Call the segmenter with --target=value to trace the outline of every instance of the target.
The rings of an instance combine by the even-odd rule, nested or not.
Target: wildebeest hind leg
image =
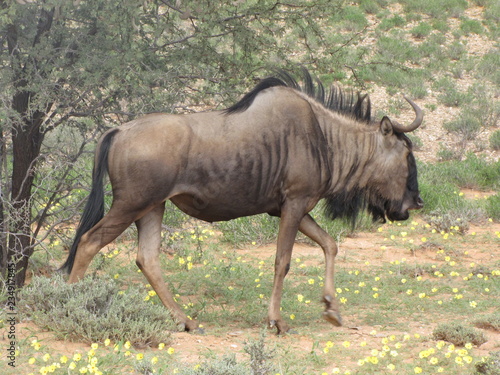
[[[182,325],[182,329],[192,331],[198,328],[198,323],[194,320],[189,319],[180,308],[175,301],[163,278],[162,271],[160,267],[159,253],[161,240],[161,225],[165,207],[164,202],[149,212],[136,222],[138,230],[139,244],[139,249],[136,260],[137,264],[161,300],[164,305],[169,311],[175,321]]]
[[[134,222],[137,218],[139,211],[133,211],[128,209],[123,209],[123,205],[113,203],[109,212],[94,226],[81,237],[75,257],[75,259],[68,281],[69,283],[73,283],[82,279],[90,263],[96,254],[105,246],[114,240]]]
[[[323,315],[326,320],[336,326],[342,326],[342,321],[338,303],[335,297],[334,276],[334,262],[337,251],[337,246],[335,240],[316,223],[310,215],[306,215],[302,220],[299,227],[299,230],[321,246],[325,255],[325,276],[323,300],[326,306]]]

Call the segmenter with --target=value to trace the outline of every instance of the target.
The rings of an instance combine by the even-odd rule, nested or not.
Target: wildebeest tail
[[[70,274],[74,263],[78,245],[82,236],[102,219],[104,215],[104,178],[108,171],[108,155],[114,135],[118,132],[117,128],[105,135],[99,147],[95,165],[93,170],[91,190],[78,226],[76,232],[74,240],[67,259],[60,269]]]

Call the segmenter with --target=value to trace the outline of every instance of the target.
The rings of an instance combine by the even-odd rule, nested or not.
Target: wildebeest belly
[[[271,199],[267,197],[263,197],[257,200],[251,199],[246,199],[238,194],[231,196],[229,194],[217,195],[213,195],[184,193],[175,196],[170,199],[177,207],[190,216],[209,222],[222,221],[226,221],[240,217],[253,215],[263,213],[275,213],[279,212],[279,206],[278,199]]]

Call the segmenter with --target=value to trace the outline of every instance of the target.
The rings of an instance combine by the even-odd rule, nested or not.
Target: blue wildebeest
[[[269,304],[268,321],[281,334],[290,329],[279,313],[284,278],[289,269],[293,245],[298,230],[321,246],[324,252],[326,272],[323,296],[325,305],[324,318],[335,325],[342,325],[334,285],[334,261],[337,251],[336,242],[308,214],[322,198],[326,200],[326,213],[333,219],[339,217],[354,219],[359,211],[366,208],[376,220],[406,220],[409,216],[408,210],[422,208],[423,202],[419,196],[416,165],[410,140],[404,133],[415,130],[423,121],[422,110],[408,98],[417,118],[406,127],[384,116],[380,122],[371,121],[370,101],[367,96],[347,94],[335,88],[326,91],[320,82],[316,82],[304,70],[304,82],[301,87],[291,76],[283,72],[263,80],[237,103],[226,110],[182,115],[150,114],[110,130],[103,135],[97,147],[91,192],[67,259],[62,268],[70,272],[69,282],[73,283],[82,278],[93,257],[134,222],[138,228],[139,246],[136,262],[163,303],[185,330],[196,330],[199,323],[188,318],[176,303],[163,279],[159,261],[161,226],[166,200],[170,200],[188,215],[209,222],[229,220],[239,217],[264,213],[280,217],[273,289]],[[103,179],[107,172],[112,186],[113,200],[110,210],[104,216]]]

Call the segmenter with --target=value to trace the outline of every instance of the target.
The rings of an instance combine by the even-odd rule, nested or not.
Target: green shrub
[[[67,284],[59,274],[52,278],[42,277],[33,278],[31,284],[20,292],[20,311],[32,319],[34,323],[52,331],[61,338],[89,343],[94,342],[103,342],[106,338],[116,342],[123,340],[128,340],[134,345],[140,347],[157,345],[161,342],[168,343],[170,339],[170,332],[176,327],[166,309],[160,306],[151,304],[144,301],[145,293],[136,288],[132,287],[125,291],[120,292],[118,284],[110,278],[88,277],[76,284]]]
[[[455,133],[461,135],[462,139],[466,141],[474,140],[480,131],[481,129],[481,124],[477,117],[466,114],[455,120],[450,121],[443,124],[443,128],[450,132]]]
[[[465,18],[461,20],[460,29],[465,35],[468,35],[472,33],[479,34],[483,34],[484,30],[480,22],[477,20]]]
[[[443,323],[438,325],[433,331],[433,336],[434,340],[441,340],[449,342],[457,346],[463,346],[468,343],[471,343],[478,346],[488,341],[482,332],[474,328],[456,322],[454,323]]]
[[[495,352],[491,352],[489,357],[484,358],[479,362],[475,364],[475,370],[476,370],[475,374],[490,375],[500,375],[500,351]]]
[[[462,215],[458,215],[451,213],[431,213],[431,215],[426,216],[426,221],[435,229],[440,232],[452,232],[456,233],[465,234],[469,228],[469,223],[467,217],[462,217]]]
[[[259,340],[251,340],[244,345],[244,352],[250,356],[249,364],[247,361],[238,361],[233,353],[224,355],[219,359],[205,361],[199,367],[185,366],[178,374],[185,375],[272,375],[278,372],[277,367],[272,361],[275,355],[274,350],[267,349],[265,343],[265,334],[261,333]]]
[[[474,325],[478,328],[496,330],[494,331],[500,332],[500,313],[498,312],[497,312],[492,314],[479,318],[474,321]]]
[[[491,148],[495,150],[500,151],[500,130],[497,130],[491,134],[489,138],[490,146]]]
[[[339,23],[345,30],[350,31],[359,31],[368,24],[364,13],[359,7],[351,6],[347,6],[333,17],[334,21]]]
[[[471,101],[471,95],[467,93],[460,92],[457,87],[456,83],[449,77],[443,77],[433,84],[433,88],[441,92],[438,96],[438,100],[443,104],[449,107],[459,107]]]
[[[500,193],[496,193],[498,194],[489,197],[486,202],[486,211],[489,218],[492,218],[496,220],[500,220]]]
[[[485,189],[491,190],[500,189],[500,162],[489,162],[473,154],[468,154],[464,160],[456,160],[433,164],[425,164],[419,165],[419,171],[420,175],[419,182],[430,185],[439,186],[440,190],[447,195],[457,196],[454,193],[458,188]]]
[[[466,54],[467,50],[463,43],[459,41],[453,41],[447,48],[447,56],[452,60],[461,60]]]
[[[377,28],[383,31],[388,31],[394,28],[403,26],[406,24],[406,20],[402,17],[399,15],[395,15],[392,17],[383,19]]]
[[[219,222],[214,225],[222,232],[222,237],[223,241],[227,242],[237,247],[244,244],[253,243],[260,245],[270,243],[276,240],[278,231],[279,219],[265,214],[239,218],[224,222]]]
[[[410,33],[416,38],[422,39],[426,37],[430,34],[432,30],[432,26],[429,24],[425,22],[421,22],[420,24],[411,29]]]
[[[457,17],[461,15],[464,10],[468,8],[468,2],[465,0],[445,0],[437,1],[415,0],[403,0],[400,1],[403,5],[405,9],[405,13],[412,12],[423,13],[435,18],[452,17]]]
[[[234,354],[227,354],[218,359],[203,362],[199,367],[195,368],[192,366],[185,366],[180,370],[179,375],[232,375],[236,374],[247,375],[253,375],[250,369],[245,365],[238,362]]]

